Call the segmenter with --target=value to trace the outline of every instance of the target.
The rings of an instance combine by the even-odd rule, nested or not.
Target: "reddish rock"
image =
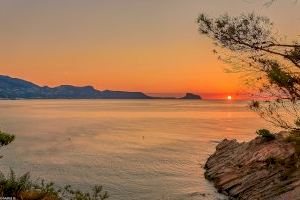
[[[205,165],[205,177],[209,180],[213,182],[218,191],[229,196],[230,198],[239,199],[259,200],[272,199],[282,200],[291,199],[300,199],[300,170],[298,166],[300,162],[295,152],[295,149],[292,143],[286,142],[283,134],[277,134],[275,140],[268,141],[263,138],[259,137],[249,142],[239,143],[235,140],[224,140],[216,147],[216,151],[207,161]]]

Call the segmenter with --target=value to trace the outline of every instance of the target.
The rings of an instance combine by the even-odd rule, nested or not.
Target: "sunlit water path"
[[[210,183],[205,180],[203,176],[204,171],[202,167],[209,155],[213,153],[218,141],[224,138],[235,138],[241,141],[245,141],[255,137],[256,129],[265,127],[265,123],[247,108],[247,102],[211,101],[152,100],[28,100],[26,101],[0,101],[0,126],[2,130],[15,134],[16,138],[15,142],[1,150],[0,169],[7,172],[10,166],[19,174],[30,171],[33,179],[44,178],[62,185],[69,184],[84,190],[95,184],[101,183],[111,195],[111,200],[148,200],[169,199],[173,200],[190,199],[215,199],[222,198],[215,191]]]

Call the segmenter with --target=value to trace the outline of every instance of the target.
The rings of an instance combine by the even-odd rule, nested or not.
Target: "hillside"
[[[42,87],[31,82],[17,78],[13,78],[8,76],[0,75],[0,99],[164,99],[162,98],[149,96],[141,92],[114,91],[108,90],[100,91],[91,86],[87,86],[81,87],[69,85],[63,85],[56,87],[51,88],[47,86]],[[183,99],[196,99],[201,99],[200,96],[188,93]]]

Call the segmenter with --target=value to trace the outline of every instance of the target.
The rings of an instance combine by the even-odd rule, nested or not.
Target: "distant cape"
[[[16,78],[13,78],[8,76],[0,75],[0,99],[176,99],[178,98],[173,98],[155,97],[149,96],[141,92],[114,91],[108,90],[100,91],[91,86],[80,87],[69,85],[63,85],[56,87],[50,87],[46,86],[42,87],[38,85],[28,81]],[[188,93],[183,97],[178,99],[201,99],[201,96],[190,93]]]

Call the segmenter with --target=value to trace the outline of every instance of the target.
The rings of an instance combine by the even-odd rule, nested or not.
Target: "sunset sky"
[[[263,6],[265,1],[247,0],[0,0],[0,22],[1,26],[0,37],[0,74],[26,79],[41,85],[57,86],[62,84],[85,85],[92,85],[98,89],[141,91],[151,94],[155,93],[171,95],[192,92],[202,94],[206,97],[220,97],[228,95],[235,95],[242,90],[238,75],[223,73],[224,64],[220,62],[212,52],[213,46],[210,40],[200,35],[197,31],[196,17],[202,12],[215,16],[226,12],[233,15],[253,11],[271,17],[279,31],[289,36],[296,38],[300,28],[294,24],[300,24],[300,4],[280,0],[270,7]]]

